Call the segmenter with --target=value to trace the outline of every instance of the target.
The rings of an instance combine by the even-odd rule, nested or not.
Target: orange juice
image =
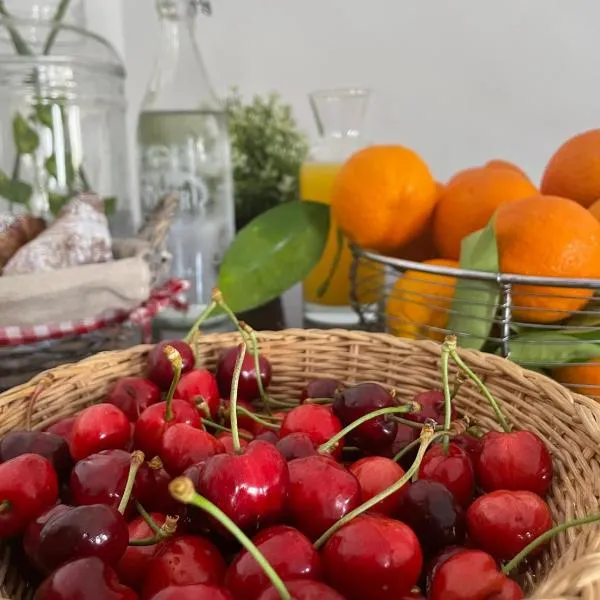
[[[323,284],[329,275],[337,252],[337,226],[332,218],[328,240],[321,259],[304,281],[304,300],[307,302],[332,307],[346,307],[350,305],[350,270],[352,262],[352,254],[345,240],[339,262],[327,289],[320,298],[318,292],[319,287]],[[300,174],[300,195],[303,200],[309,200],[329,204],[333,183],[343,163],[307,162],[302,166]],[[375,280],[368,283],[369,291],[362,294],[360,300],[366,303],[375,301],[379,296],[381,286],[383,282],[383,273],[371,266],[360,266],[359,271],[359,281],[361,276],[366,277],[366,269],[369,269],[369,277],[375,275]]]

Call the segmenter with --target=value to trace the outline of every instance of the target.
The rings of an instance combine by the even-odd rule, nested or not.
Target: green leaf
[[[21,114],[17,113],[13,120],[13,134],[16,148],[19,154],[26,155],[33,153],[39,146],[40,141],[38,134]]]
[[[448,329],[456,334],[461,347],[480,350],[485,343],[490,332],[497,309],[499,294],[499,288],[495,281],[487,281],[463,279],[459,278],[454,296],[451,314],[448,325]],[[499,260],[494,225],[495,220],[493,217],[486,227],[473,233],[464,239],[461,246],[460,265],[461,269],[474,270],[496,273],[499,271]]]
[[[37,104],[35,108],[37,120],[44,125],[49,128],[53,128],[54,122],[52,111],[52,104]]]
[[[557,331],[538,330],[540,331],[519,335],[510,342],[510,357],[512,361],[521,364],[535,364],[541,367],[554,365],[560,363],[579,361],[584,361],[600,357],[600,344],[585,341],[577,337]]]
[[[7,174],[0,170],[0,196],[6,199],[10,202],[16,204],[28,205],[33,192],[32,186],[27,183],[17,180],[12,180]]]
[[[110,215],[115,213],[117,206],[117,198],[115,197],[107,197],[103,198],[104,207],[104,211],[106,215]]]
[[[218,285],[226,301],[235,312],[241,312],[260,306],[277,297],[305,278],[320,259],[328,237],[330,222],[330,211],[328,205],[307,201],[296,201],[274,207],[256,218],[240,231],[225,254],[221,266]]]
[[[64,153],[64,160],[66,183],[70,189],[75,178],[75,171],[73,166],[72,155],[69,153]],[[53,154],[45,160],[45,168],[48,173],[49,174],[56,179],[58,179],[58,169],[56,155]]]
[[[53,193],[49,193],[49,204],[50,210],[54,216],[58,215],[64,206],[69,200],[68,196]]]

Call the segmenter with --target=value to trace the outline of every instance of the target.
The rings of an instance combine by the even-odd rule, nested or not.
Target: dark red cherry
[[[255,360],[250,351],[246,351],[244,358],[239,382],[238,393],[238,397],[244,400],[251,401],[257,399],[260,394],[258,384],[259,375],[264,389],[266,390],[270,384],[272,371],[270,362],[263,356],[259,355],[260,376],[255,369]],[[216,371],[216,376],[219,389],[223,398],[230,398],[232,381],[236,362],[241,350],[241,346],[227,348],[221,355],[218,361]]]
[[[165,431],[162,442],[161,458],[166,471],[173,477],[180,475],[189,467],[209,457],[225,452],[225,448],[222,442],[204,430],[196,428],[186,424],[174,424]]]
[[[336,391],[333,406],[333,411],[345,427],[364,415],[382,408],[392,407],[396,405],[393,397],[387,390],[378,384],[367,382]],[[397,430],[397,423],[386,415],[367,421],[354,430],[348,436],[349,442],[370,453],[378,454],[385,451],[391,445],[395,438]]]
[[[358,506],[360,502],[360,485],[355,476],[329,456],[316,455],[289,461],[290,484],[287,502],[288,521],[311,539],[315,540],[343,516]]]
[[[323,378],[321,379],[316,379],[309,382],[307,384],[301,391],[300,396],[300,402],[302,403],[308,399],[325,399],[329,398],[333,400],[336,390],[345,388],[344,384],[340,380],[329,378]]]
[[[475,485],[474,469],[470,458],[465,450],[451,442],[446,449],[442,444],[437,444],[430,447],[425,454],[421,463],[419,471],[419,478],[439,482],[446,486],[453,494],[457,502],[464,508],[469,505],[473,497]]]
[[[68,563],[56,570],[43,582],[34,595],[34,600],[138,600],[138,596],[134,591],[120,583],[114,570],[97,557],[84,557]]]
[[[286,588],[291,595],[292,600],[347,600],[335,590],[324,583],[302,579],[298,580],[284,581]],[[257,600],[280,600],[281,596],[275,588],[269,587],[261,594]]]
[[[45,430],[46,432],[54,434],[64,438],[68,443],[72,430],[73,426],[76,420],[78,415],[68,417],[64,418],[49,426]]]
[[[297,458],[302,458],[318,454],[313,440],[305,433],[298,432],[296,433],[292,433],[281,438],[276,444],[277,449],[288,462]]]
[[[127,447],[131,437],[131,430],[129,420],[123,411],[111,404],[103,403],[88,407],[81,412],[74,423],[69,442],[70,452],[75,462],[93,454],[108,449],[123,449]]]
[[[404,448],[418,439],[420,434],[420,429],[416,427],[411,427],[401,423],[398,423],[397,432],[393,442],[389,448],[382,453],[385,456],[389,458],[393,458]],[[407,451],[401,458],[399,462],[402,467],[407,470],[415,460],[419,446],[415,445],[412,449]]]
[[[142,600],[149,600],[162,590],[170,586],[184,586],[198,584],[220,585],[224,578],[226,567],[224,560],[215,545],[207,539],[197,536],[189,536],[185,535],[166,540],[147,565],[146,576],[141,596]]]
[[[280,577],[285,580],[294,579],[302,579],[317,580],[321,578],[321,563],[319,555],[307,538],[297,530],[288,526],[280,525],[265,529],[256,535],[252,541]],[[228,569],[225,578],[225,585],[237,600],[256,600],[264,590],[270,586],[270,582],[264,571],[250,554],[246,550],[242,550],[235,559]]]
[[[354,519],[333,534],[322,549],[322,559],[326,580],[349,600],[395,600],[400,596],[408,594],[418,581],[423,563],[423,558],[418,539],[412,530],[402,522],[381,516],[371,515],[363,515]]]
[[[445,415],[445,401],[443,392],[439,390],[431,390],[419,393],[413,401],[421,406],[421,410],[414,413],[406,413],[405,418],[416,422],[423,423],[428,420],[432,420],[439,424],[443,424]],[[456,410],[453,402],[452,406],[451,419],[453,420],[457,418]]]
[[[257,435],[254,439],[264,441],[276,445],[279,440],[278,435],[273,431],[268,430],[261,433]]]
[[[48,459],[54,468],[59,478],[63,479],[68,475],[73,464],[66,440],[62,436],[47,432],[21,431],[13,431],[7,433],[0,442],[0,462],[5,462],[20,455],[29,453],[38,454]]]
[[[212,418],[216,418],[219,409],[221,397],[215,376],[211,372],[206,369],[193,369],[182,376],[176,388],[175,397],[188,401],[202,412],[205,417]]]
[[[124,412],[130,422],[135,422],[145,409],[161,400],[161,391],[156,384],[147,379],[139,377],[125,377],[116,381],[108,392],[106,402],[114,405]]]
[[[510,433],[488,432],[483,436],[480,456],[476,464],[476,474],[479,485],[486,491],[503,490],[526,490],[542,496],[546,494],[552,482],[553,476],[553,468],[552,459],[545,443],[534,433],[527,431],[515,431]]]
[[[170,586],[162,590],[157,594],[152,597],[152,600],[233,600],[233,596],[224,588],[217,586],[199,584],[194,585],[176,586]]]
[[[396,517],[412,528],[418,537],[425,555],[431,557],[447,546],[462,544],[465,538],[465,525],[464,512],[450,491],[442,484],[436,481],[418,480],[410,485],[401,497],[400,507]]]
[[[46,571],[51,571],[72,560],[90,556],[97,556],[109,565],[115,565],[120,559],[128,546],[128,532],[127,525],[123,517],[114,509],[106,505],[98,504],[77,507],[56,516],[48,521],[41,530],[37,554],[39,562]]]
[[[358,479],[361,490],[361,504],[369,500],[385,490],[402,478],[405,472],[399,465],[390,459],[378,456],[362,458],[351,465],[348,470]],[[370,511],[389,516],[395,516],[399,508],[400,500],[402,495],[410,484],[406,484],[402,488],[375,505]]]
[[[243,429],[255,435],[264,431],[274,431],[262,426],[262,425],[247,415],[238,410],[237,417],[238,428]],[[222,405],[223,424],[227,427],[231,427],[230,408],[230,403],[229,399],[224,399]],[[237,401],[237,406],[244,409],[249,412],[254,414],[256,412],[254,407],[250,402],[239,399]]]
[[[459,446],[466,451],[470,458],[474,467],[476,465],[482,450],[482,442],[480,438],[468,433],[464,433],[452,438],[452,443],[457,446]]]
[[[161,402],[148,407],[142,414],[135,425],[134,438],[136,447],[143,451],[146,457],[150,459],[161,455],[164,434],[169,427],[178,423],[184,423],[197,428],[203,428],[199,413],[191,404],[183,400],[173,399],[171,406],[172,410],[172,417],[171,421],[166,421],[166,402]]]
[[[167,341],[163,341],[155,345],[149,353],[147,361],[147,377],[163,391],[167,392],[174,378],[174,373],[172,365],[164,351],[166,346],[170,346],[179,352],[182,360],[182,373],[186,373],[194,367],[195,359],[191,346],[182,340],[171,340]]]

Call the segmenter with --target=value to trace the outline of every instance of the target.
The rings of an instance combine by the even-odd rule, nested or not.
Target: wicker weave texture
[[[554,460],[555,476],[549,501],[556,523],[598,512],[600,489],[600,405],[586,397],[574,395],[547,377],[525,370],[499,357],[472,351],[461,351],[461,356],[484,380],[515,428],[535,431],[547,442]],[[308,379],[333,376],[349,383],[375,381],[396,389],[400,398],[408,400],[419,392],[439,385],[440,346],[433,342],[410,341],[383,334],[343,331],[287,330],[282,332],[262,332],[258,337],[262,350],[272,363],[274,376],[270,391],[273,397],[285,400],[295,399]],[[102,401],[111,383],[123,376],[142,374],[149,346],[138,346],[128,350],[102,353],[78,363],[59,367],[38,376],[29,382],[0,395],[0,434],[31,424],[34,429],[43,428],[59,418],[72,414],[90,403]],[[600,527],[587,525],[558,535],[534,564],[526,583],[530,597],[537,600],[600,599]],[[491,410],[474,386],[465,383],[457,396],[458,409],[487,429],[498,429]],[[197,341],[197,356],[200,364],[213,368],[221,350],[240,341],[237,333],[202,336]],[[0,594],[13,600],[27,597],[27,592],[6,548],[0,571]]]

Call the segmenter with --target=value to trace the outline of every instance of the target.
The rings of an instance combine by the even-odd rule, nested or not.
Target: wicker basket
[[[555,520],[560,522],[598,511],[600,488],[600,405],[586,397],[574,395],[547,377],[523,369],[502,358],[473,351],[461,351],[462,357],[486,382],[512,423],[536,432],[547,442],[554,459],[555,477],[549,501]],[[296,398],[307,380],[318,377],[334,377],[348,382],[373,381],[395,387],[403,398],[409,399],[439,380],[440,346],[434,342],[405,340],[385,334],[341,331],[288,330],[281,332],[265,332],[258,335],[262,350],[273,364],[274,376],[270,391],[274,398],[285,399]],[[0,395],[1,433],[31,425],[37,430],[104,397],[110,384],[120,377],[143,373],[148,346],[138,346],[125,351],[102,353],[76,364],[65,365],[42,374],[27,383]],[[526,586],[531,598],[539,600],[600,599],[600,527],[587,526],[569,531],[554,538],[526,577]],[[15,564],[13,549],[6,547],[1,551],[0,594],[13,600],[28,598],[32,594]],[[463,385],[458,396],[459,409],[475,418],[484,428],[496,428],[491,411],[473,386]],[[240,341],[236,333],[202,336],[197,343],[198,362],[213,368],[221,349]]]

